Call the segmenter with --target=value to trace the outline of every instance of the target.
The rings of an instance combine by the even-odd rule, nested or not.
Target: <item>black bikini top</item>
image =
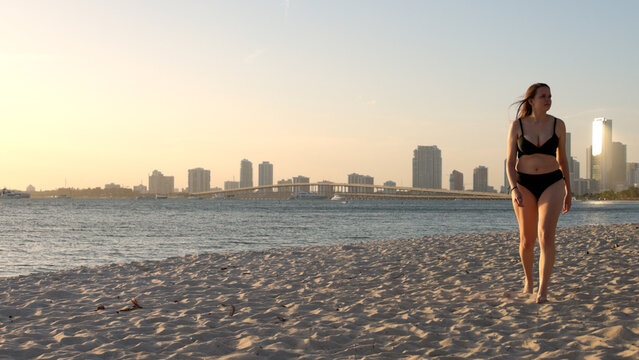
[[[544,154],[554,156],[556,155],[556,150],[558,146],[559,142],[559,138],[556,134],[556,123],[558,119],[554,118],[554,123],[553,127],[554,131],[552,137],[539,147],[529,141],[524,137],[524,133],[521,118],[519,118],[520,127],[522,132],[522,134],[517,141],[517,148],[518,158],[524,155],[540,154]]]

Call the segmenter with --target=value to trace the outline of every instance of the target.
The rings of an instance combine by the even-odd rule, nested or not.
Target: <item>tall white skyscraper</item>
[[[261,186],[269,185],[273,185],[273,164],[271,164],[267,161],[263,161],[258,167],[259,172],[258,175],[259,179],[258,180],[258,185]],[[273,190],[271,187],[266,189],[261,189],[262,192],[272,192]]]
[[[587,171],[589,178],[596,181],[597,189],[590,189],[596,191],[603,191],[612,189],[613,185],[612,176],[613,157],[612,146],[612,120],[604,118],[597,118],[593,120],[592,131],[592,145],[588,154],[589,160]]]
[[[197,168],[193,169],[188,169],[188,188],[190,193],[194,193],[201,192],[210,191],[210,170],[206,170],[202,168]]]
[[[413,170],[413,179],[412,186],[418,188],[442,189],[442,164],[441,151],[435,146],[418,146],[414,153],[412,162]]]
[[[241,162],[240,177],[240,188],[253,187],[253,171],[252,164],[249,160],[245,159],[244,158]]]

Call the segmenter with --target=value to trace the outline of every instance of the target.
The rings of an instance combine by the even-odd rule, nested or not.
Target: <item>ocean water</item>
[[[172,199],[164,200],[95,199],[17,199],[0,201],[0,277],[63,269],[85,265],[90,266],[213,252],[229,252],[283,247],[336,244],[448,234],[517,230],[517,225],[510,201],[490,200],[353,201],[344,204],[338,201],[314,200],[273,201]],[[567,226],[639,222],[639,202],[577,202],[569,213],[560,217],[559,226]]]

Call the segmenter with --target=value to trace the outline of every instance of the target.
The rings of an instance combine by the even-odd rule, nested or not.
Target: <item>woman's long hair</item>
[[[537,90],[542,87],[545,87],[550,89],[548,85],[543,83],[535,83],[528,88],[523,99],[512,104],[513,105],[518,104],[516,115],[516,119],[524,118],[532,114],[532,107],[529,100],[533,99],[536,95]]]

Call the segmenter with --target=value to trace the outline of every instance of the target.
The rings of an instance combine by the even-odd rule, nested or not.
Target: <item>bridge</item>
[[[325,182],[317,183],[302,183],[269,185],[192,193],[191,196],[245,199],[264,199],[285,200],[299,198],[311,198],[330,199],[337,195],[346,199],[510,199],[509,195],[505,194],[465,191],[389,186],[365,184],[352,184]]]

